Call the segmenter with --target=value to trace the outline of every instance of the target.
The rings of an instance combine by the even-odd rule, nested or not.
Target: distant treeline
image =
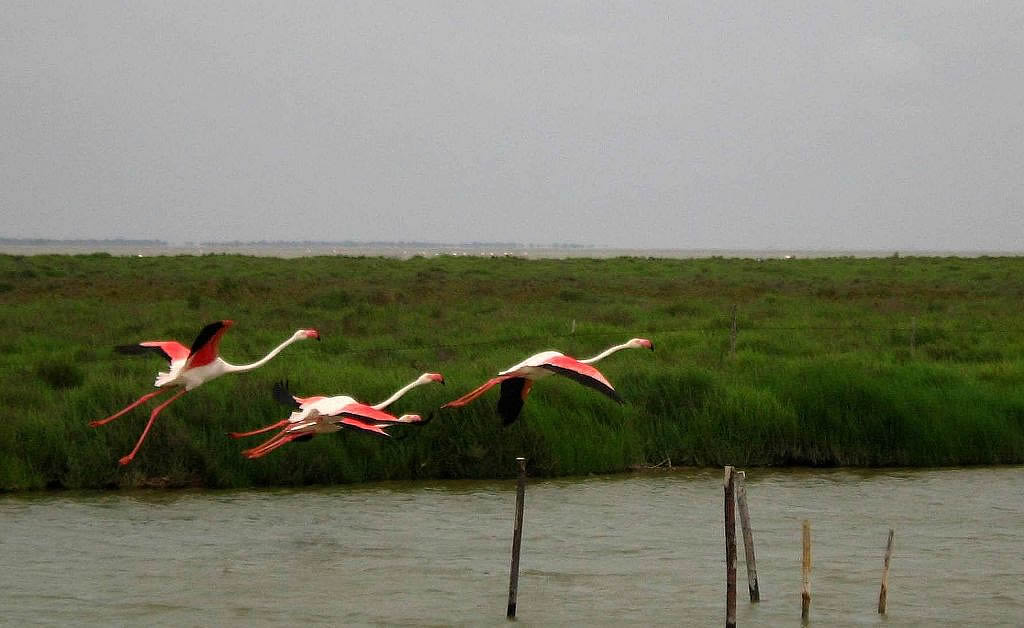
[[[509,242],[495,242],[475,241],[456,243],[447,243],[423,241],[366,241],[344,240],[340,241],[322,240],[232,240],[228,241],[201,241],[197,245],[210,247],[227,246],[248,246],[289,248],[296,247],[354,247],[389,248],[400,247],[441,248],[446,247],[531,249],[538,248],[565,249],[588,249],[596,248],[592,245],[569,243],[555,243],[545,244]],[[63,245],[86,246],[170,246],[169,241],[154,239],[129,239],[123,238],[87,239],[16,238],[0,237],[0,244],[34,246],[58,246]],[[196,246],[196,242],[186,242],[185,246]]]
[[[38,238],[12,238],[0,237],[0,244],[48,246],[58,245],[95,246],[167,246],[168,242],[163,240],[149,239],[128,239],[122,238],[100,239],[60,239]]]
[[[592,245],[568,243],[560,243],[540,244],[532,243],[475,241],[455,243],[448,243],[424,241],[366,241],[344,240],[340,241],[318,240],[262,240],[254,241],[233,240],[229,241],[205,241],[198,243],[203,246],[253,246],[276,247],[302,247],[306,246],[321,247],[339,246],[344,247],[373,247],[382,248],[405,247],[431,248],[454,247],[481,248],[510,248],[519,249],[542,248],[565,249],[585,249],[596,248]]]

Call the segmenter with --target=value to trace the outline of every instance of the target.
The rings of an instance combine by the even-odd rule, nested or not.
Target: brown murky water
[[[305,490],[85,493],[0,497],[0,622],[10,625],[295,625],[299,624],[504,625],[514,498],[514,483],[381,484]],[[742,545],[739,554],[738,625],[800,625],[801,520],[810,519],[814,544],[811,625],[960,626],[1024,625],[1024,467],[938,470],[749,470],[747,482],[763,602],[747,603]],[[533,482],[527,492],[518,612],[520,625],[722,625],[726,611],[721,472],[696,471]],[[875,613],[888,527],[896,528],[887,617]]]

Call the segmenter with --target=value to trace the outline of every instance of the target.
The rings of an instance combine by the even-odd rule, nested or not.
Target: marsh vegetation
[[[223,487],[351,482],[384,479],[504,477],[514,473],[514,456],[525,455],[535,476],[615,472],[639,465],[792,465],[933,466],[1024,462],[1024,258],[645,259],[589,259],[316,257],[287,259],[225,255],[134,258],[102,255],[0,257],[0,490],[153,484]],[[261,370],[210,383],[188,394],[161,415],[134,463],[119,469],[116,460],[133,446],[148,414],[141,408],[101,429],[87,427],[150,389],[160,359],[115,354],[112,346],[152,339],[176,339],[187,345],[204,324],[224,317],[237,321],[220,346],[225,359],[241,362],[257,358],[301,327],[319,327],[325,341],[292,346]],[[416,389],[391,407],[397,413],[434,414],[428,426],[406,428],[394,442],[348,432],[290,445],[259,461],[245,460],[225,433],[262,426],[288,415],[271,397],[272,383],[286,378],[297,395],[346,393],[368,402],[379,401],[423,371],[441,371],[449,385]],[[620,352],[598,365],[627,401],[621,406],[573,382],[553,378],[537,384],[519,422],[504,428],[495,413],[496,393],[457,411],[437,408],[534,352],[552,348],[582,358],[636,336],[653,339],[656,352]]]

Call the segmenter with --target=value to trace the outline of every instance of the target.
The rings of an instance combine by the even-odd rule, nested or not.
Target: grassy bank
[[[143,258],[95,256],[0,256],[0,442],[0,489],[131,486],[153,483],[226,487],[414,478],[510,476],[515,455],[526,455],[533,474],[573,474],[614,471],[671,460],[672,465],[950,465],[1024,462],[1024,258],[924,258],[771,260],[709,259],[522,260],[451,257],[408,260],[328,257],[283,259],[231,256]],[[428,369],[444,373],[449,385],[418,387],[391,408],[398,413],[435,413],[435,421],[393,442],[347,432],[287,446],[260,460],[245,460],[224,433],[268,424],[287,414],[269,395],[273,381],[287,378],[298,395],[347,393],[373,403]],[[141,408],[101,429],[87,427],[150,389],[160,358],[113,354],[113,345],[170,337],[189,345],[201,325],[223,317],[237,321],[220,346],[225,359],[239,363],[255,360],[300,327],[317,326],[325,341],[294,344],[262,370],[218,379],[185,396],[161,415],[134,463],[121,469],[115,462],[133,447],[148,414]],[[654,339],[657,352],[624,351],[599,364],[627,401],[622,407],[568,380],[549,379],[536,386],[519,422],[503,429],[494,412],[497,390],[465,409],[433,410],[528,355],[552,347],[583,358],[636,335]],[[731,334],[734,305],[737,334]]]

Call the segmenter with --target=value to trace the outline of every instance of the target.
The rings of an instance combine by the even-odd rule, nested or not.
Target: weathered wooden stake
[[[730,356],[735,354],[737,338],[737,305],[733,304],[732,308],[730,340]]]
[[[811,550],[811,530],[809,520],[804,520],[803,525],[802,583],[802,608],[801,617],[805,622],[808,618],[811,598],[810,587],[810,576],[812,567]]]
[[[517,457],[518,469],[517,496],[510,573],[510,577],[507,612],[507,618],[514,619],[516,614],[519,570],[522,531],[526,476],[526,459],[522,457]]]
[[[889,568],[893,545],[894,530],[890,528],[889,531],[887,545],[884,558],[884,565],[880,592],[878,606],[878,614],[886,614]]]
[[[726,627],[731,628],[736,626],[736,564],[737,558],[735,518],[734,481],[734,467],[726,466],[724,472],[724,490],[725,506],[724,511],[725,525],[727,574]]]
[[[745,559],[750,601],[754,603],[759,602],[759,588],[756,569],[756,561],[752,531],[746,497],[745,480],[745,471],[738,471],[735,478],[736,490],[736,499],[739,513],[745,552]]]

